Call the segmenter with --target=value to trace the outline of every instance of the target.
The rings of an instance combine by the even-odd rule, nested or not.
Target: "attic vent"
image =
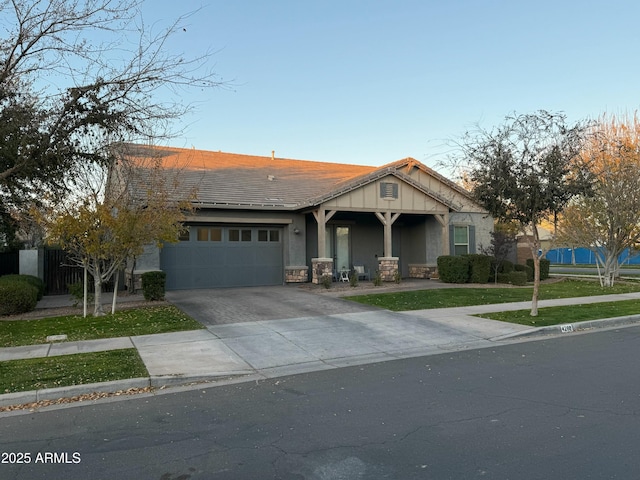
[[[380,185],[380,197],[384,199],[398,199],[398,193],[399,191],[397,183],[381,182]]]
[[[268,175],[268,181],[274,181],[275,177],[274,175]]]

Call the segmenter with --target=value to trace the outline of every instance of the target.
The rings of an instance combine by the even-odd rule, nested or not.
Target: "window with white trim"
[[[469,226],[454,226],[454,255],[463,255],[469,253]]]

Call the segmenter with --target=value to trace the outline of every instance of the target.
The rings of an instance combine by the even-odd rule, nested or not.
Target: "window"
[[[463,255],[469,253],[469,230],[468,226],[454,226],[454,255]]]
[[[209,228],[199,227],[197,230],[197,241],[208,241],[209,239]]]
[[[238,242],[240,241],[245,242],[249,242],[252,240],[251,229],[229,229],[228,234],[230,242]]]
[[[279,242],[279,230],[258,230],[258,241],[261,242]]]
[[[199,227],[197,230],[197,241],[209,241],[218,242],[222,241],[222,231],[220,228],[210,227]]]
[[[384,199],[398,199],[399,193],[399,187],[397,183],[385,182],[380,182],[380,197]]]
[[[222,240],[222,229],[220,228],[211,228],[209,229],[210,233],[210,241],[219,242],[223,241]]]

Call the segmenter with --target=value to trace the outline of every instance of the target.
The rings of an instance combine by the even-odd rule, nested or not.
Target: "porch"
[[[306,256],[311,273],[310,278],[313,283],[318,283],[323,275],[330,275],[334,277],[341,271],[352,271],[354,266],[362,266],[373,277],[378,270],[383,281],[394,281],[397,272],[402,278],[428,278],[436,272],[437,257],[449,251],[449,241],[448,214],[426,214],[383,212],[378,211],[366,212],[356,212],[318,209],[306,215]]]

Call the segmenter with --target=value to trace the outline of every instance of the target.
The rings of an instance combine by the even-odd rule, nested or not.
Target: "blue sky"
[[[231,84],[228,88],[184,93],[186,102],[197,102],[196,111],[184,119],[185,134],[169,142],[174,146],[269,156],[274,149],[277,157],[360,164],[376,166],[410,156],[433,167],[448,150],[447,144],[478,124],[486,129],[501,124],[509,113],[528,113],[541,109],[564,112],[570,121],[635,111],[640,104],[640,27],[640,1],[539,0],[534,2],[498,0],[419,0],[364,1],[360,0],[293,1],[285,0],[180,0],[147,0],[143,10],[145,21],[160,26],[187,12],[202,9],[185,21],[185,29],[167,47],[196,56],[208,49],[218,51],[211,60],[216,72]]]

